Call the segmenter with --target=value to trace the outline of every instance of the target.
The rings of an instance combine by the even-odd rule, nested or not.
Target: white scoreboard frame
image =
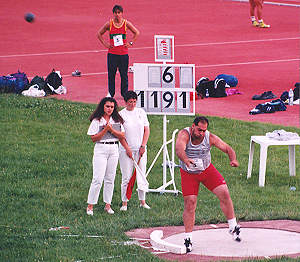
[[[163,115],[195,115],[195,64],[169,64],[139,63],[133,63],[134,85],[134,91],[138,94],[137,107],[143,108],[148,114]]]

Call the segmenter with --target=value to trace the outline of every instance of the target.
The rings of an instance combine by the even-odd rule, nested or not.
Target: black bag
[[[197,82],[196,89],[197,93],[201,98],[210,97],[217,97],[215,98],[222,97],[226,97],[227,95],[225,89],[225,87],[226,83],[224,79],[217,79],[214,81],[207,78],[202,78]]]
[[[36,85],[37,85],[39,90],[45,90],[46,83],[44,79],[44,78],[37,75],[31,80],[31,81],[29,85],[29,87]]]
[[[53,69],[51,73],[47,76],[45,80],[46,84],[44,90],[46,93],[47,94],[53,94],[57,93],[54,91],[62,85],[62,77]]]
[[[299,94],[300,88],[300,84],[298,81],[295,85],[295,89],[293,90],[294,92],[294,101],[300,98]]]

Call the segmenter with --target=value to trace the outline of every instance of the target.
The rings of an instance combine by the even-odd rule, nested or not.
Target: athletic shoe
[[[129,66],[128,68],[128,72],[131,73],[135,72],[134,71],[134,70],[133,66]]]
[[[242,241],[241,240],[240,235],[240,226],[238,225],[236,225],[234,229],[230,229],[229,232],[233,237],[233,241],[234,240],[238,242]]]
[[[185,240],[184,238],[184,244],[186,248],[186,253],[188,253],[192,251],[192,244],[190,238],[186,238]]]
[[[88,206],[86,210],[87,215],[89,215],[93,216],[93,210],[88,208]]]
[[[259,23],[259,27],[262,28],[270,28],[270,25],[265,24],[263,21]]]
[[[112,208],[107,209],[105,208],[103,209],[109,214],[114,214],[114,210],[113,212]]]
[[[259,24],[255,19],[253,22],[252,20],[252,25],[256,27],[260,26],[259,25]]]
[[[146,204],[141,205],[143,204],[140,204],[140,207],[147,209],[151,209],[150,206],[145,203]]]
[[[74,70],[76,71],[72,72],[72,76],[80,77],[81,76],[81,72],[78,70]]]
[[[254,95],[252,98],[252,100],[263,100],[272,99],[276,98],[276,95],[273,94],[272,91],[267,91],[265,92],[260,95]]]
[[[122,206],[120,209],[120,211],[127,211],[127,206]]]

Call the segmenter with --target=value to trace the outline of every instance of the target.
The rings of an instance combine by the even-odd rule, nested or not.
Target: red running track
[[[19,1],[13,0],[3,2],[0,12],[1,21],[0,64],[0,75],[5,75],[20,70],[25,72],[31,77],[38,75],[46,76],[54,68],[62,72],[64,85],[68,88],[68,93],[56,98],[91,103],[97,103],[107,92],[106,51],[96,37],[97,30],[112,16],[111,7],[117,3],[124,6],[124,14],[141,32],[141,36],[129,53],[131,62],[150,63],[154,62],[153,38],[155,34],[175,36],[175,63],[188,63],[196,65],[196,80],[203,76],[214,79],[217,74],[224,73],[236,75],[239,80],[238,88],[244,94],[221,98],[197,99],[196,104],[196,111],[200,114],[251,121],[255,121],[299,127],[299,106],[288,107],[287,111],[270,114],[249,115],[249,111],[259,103],[266,102],[250,100],[252,96],[271,90],[279,97],[283,92],[293,88],[294,84],[299,81],[299,17],[299,7],[266,4],[263,11],[265,21],[271,25],[270,29],[253,28],[249,21],[249,3],[223,0],[200,1],[196,0],[182,1],[155,0],[151,1],[101,1],[62,1],[29,0]],[[32,24],[25,22],[23,16],[27,11],[36,14],[36,20]],[[119,76],[117,76],[116,97],[120,105],[124,105],[120,95]],[[82,73],[82,78],[71,77],[71,72],[78,68]],[[285,1],[300,6],[300,0]],[[129,85],[132,90],[132,74],[130,74]]]

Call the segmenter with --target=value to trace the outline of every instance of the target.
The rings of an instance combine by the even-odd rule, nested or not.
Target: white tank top
[[[180,159],[180,167],[184,170],[190,173],[197,173],[201,172],[207,168],[210,164],[211,163],[210,144],[209,142],[210,132],[208,131],[205,132],[205,136],[202,142],[198,145],[196,145],[192,144],[191,139],[190,128],[188,127],[184,129],[189,133],[189,142],[187,143],[185,151],[188,158],[193,159],[198,162],[202,162],[203,163],[202,167],[198,170],[192,171],[188,170],[188,169],[184,163]]]

